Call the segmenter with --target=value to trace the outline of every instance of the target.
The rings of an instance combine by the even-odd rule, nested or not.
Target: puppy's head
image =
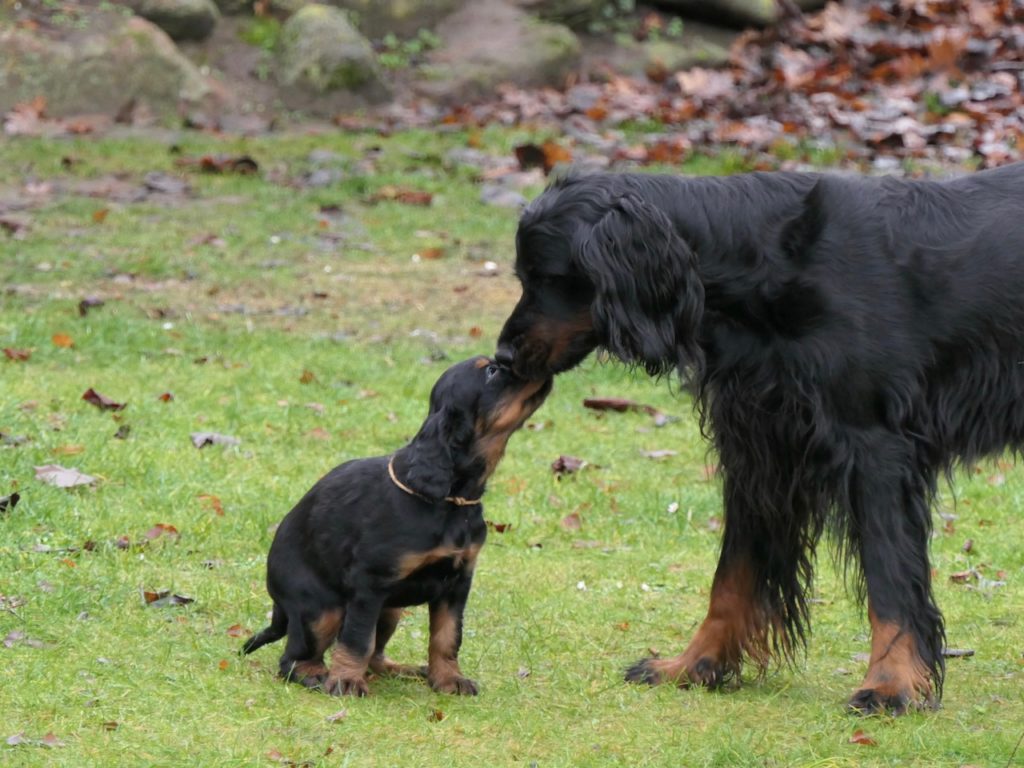
[[[428,417],[407,450],[408,464],[405,481],[415,490],[428,498],[440,499],[451,494],[455,486],[468,483],[482,487],[502,457],[509,437],[538,409],[551,390],[552,378],[523,379],[489,358],[480,356],[455,364],[443,373],[432,389]]]

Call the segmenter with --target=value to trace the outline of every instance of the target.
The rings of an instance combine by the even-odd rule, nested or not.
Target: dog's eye
[[[487,366],[485,373],[487,381],[491,381],[496,374],[500,371],[500,367],[495,364],[491,364]]]

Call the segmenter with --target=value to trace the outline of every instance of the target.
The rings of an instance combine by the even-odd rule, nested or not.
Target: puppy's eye
[[[491,364],[487,366],[485,373],[487,382],[491,381],[494,377],[500,371],[500,367],[495,364]]]

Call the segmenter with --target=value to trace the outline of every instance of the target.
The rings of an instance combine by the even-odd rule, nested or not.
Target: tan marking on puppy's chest
[[[460,548],[449,546],[440,546],[424,552],[408,553],[399,558],[396,573],[399,580],[403,580],[422,568],[447,559],[452,559],[454,568],[466,567],[472,570],[482,545],[472,544],[466,547]]]

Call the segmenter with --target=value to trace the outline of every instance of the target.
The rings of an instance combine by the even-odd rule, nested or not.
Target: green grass
[[[28,362],[0,361],[0,432],[29,438],[19,447],[0,446],[0,497],[18,490],[22,502],[0,520],[0,594],[22,603],[0,612],[0,640],[16,630],[43,644],[0,645],[0,763],[6,766],[221,765],[570,766],[1006,765],[1024,728],[1024,471],[1004,463],[986,464],[941,500],[958,518],[933,541],[936,591],[948,621],[950,646],[976,650],[974,658],[950,661],[944,707],[936,713],[861,719],[845,714],[842,704],[865,670],[867,621],[845,591],[825,550],[821,553],[810,652],[799,663],[724,693],[627,686],[622,668],[654,647],[667,654],[680,650],[703,615],[718,545],[719,492],[685,395],[615,365],[592,362],[560,378],[550,399],[512,443],[485,499],[487,518],[513,527],[488,539],[470,600],[461,666],[482,685],[480,698],[461,699],[434,694],[421,681],[376,680],[368,700],[340,700],[279,683],[274,676],[278,646],[239,659],[232,626],[261,629],[270,603],[261,580],[273,527],[317,477],[344,459],[392,451],[417,431],[432,382],[451,361],[489,350],[518,292],[510,271],[515,213],[481,205],[471,171],[446,167],[443,154],[467,135],[412,132],[392,136],[291,136],[246,141],[197,137],[0,144],[0,199],[29,199],[26,178],[42,196],[23,240],[0,234],[0,346],[33,350]],[[260,177],[186,175],[194,194],[187,200],[129,203],[58,192],[118,174],[134,185],[150,170],[176,174],[174,143],[186,154],[245,151],[262,163]],[[631,397],[681,418],[657,430],[644,414],[596,414],[580,407],[589,395]],[[426,613],[420,608],[404,621],[393,642],[394,657],[407,662],[426,658]],[[52,462],[99,477],[95,488],[60,490],[35,480],[33,468]],[[310,168],[310,151],[335,152],[339,180],[319,190],[290,185]],[[436,195],[431,208],[365,201],[385,185],[413,187]],[[1007,584],[978,591],[950,582],[950,574],[978,564]],[[140,589],[166,588],[196,599],[187,607],[144,608]],[[528,134],[487,128],[473,140],[502,155]],[[188,436],[198,430],[238,436],[240,447],[195,449]],[[548,465],[562,453],[589,460],[582,473],[557,482]],[[88,386],[129,406],[114,416],[80,400]],[[181,537],[135,546],[156,523],[174,525]],[[12,734],[38,740],[49,732],[60,746],[5,745]],[[82,317],[77,302],[91,294],[107,302]],[[411,254],[439,245],[444,258],[416,263]],[[848,743],[857,728],[869,733],[877,747]],[[581,530],[565,530],[560,521],[574,511],[582,517]],[[679,454],[656,462],[640,451],[669,448]],[[346,216],[323,218],[322,205],[339,205]],[[498,277],[480,276],[486,259],[498,263]],[[57,332],[72,337],[72,349],[53,345]],[[689,166],[718,171],[713,156]],[[112,437],[121,425],[131,426],[127,440]]]

